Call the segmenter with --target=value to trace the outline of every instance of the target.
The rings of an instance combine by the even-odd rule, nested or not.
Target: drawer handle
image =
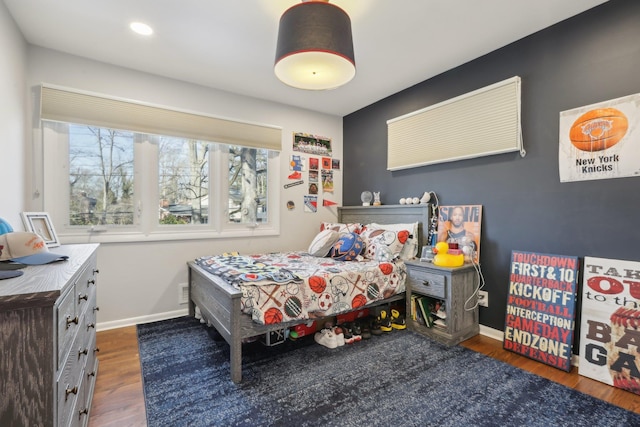
[[[88,353],[88,348],[84,348],[86,349],[80,349],[78,352],[78,358],[80,358],[82,354],[83,355],[87,355]]]
[[[100,350],[97,346],[94,350],[94,352],[99,352]]]
[[[76,386],[72,387],[74,388],[69,388],[69,385],[67,385],[65,392],[65,400],[67,400],[69,396],[69,394],[73,394],[76,395],[78,391],[78,387]]]
[[[95,377],[96,373],[95,371],[92,371],[88,373],[87,376],[90,377]]]
[[[99,307],[97,306],[93,308],[94,313],[95,311],[99,311]]]
[[[89,323],[87,326],[88,331],[90,328],[95,328],[95,324],[93,323]]]
[[[85,408],[79,411],[79,416],[80,418],[84,415],[88,414],[88,408]]]
[[[87,286],[92,285],[94,285],[96,283],[95,279],[92,279],[87,281]]]
[[[83,300],[87,301],[88,299],[88,295],[84,294],[83,296],[83,294],[79,294],[78,297],[78,303],[79,303]]]
[[[78,317],[76,316],[73,318],[70,317],[72,316],[67,316],[66,319],[66,329],[68,329],[72,323],[76,324],[77,325],[79,321]]]
[[[93,274],[95,274],[99,273],[99,269],[93,269]]]
[[[426,280],[424,280],[422,284],[423,286],[428,287],[430,286],[430,282]]]

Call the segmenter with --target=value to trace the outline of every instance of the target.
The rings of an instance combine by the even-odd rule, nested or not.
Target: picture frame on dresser
[[[25,230],[39,235],[44,241],[49,248],[61,246],[59,240],[54,228],[51,218],[47,212],[22,212],[21,216]]]

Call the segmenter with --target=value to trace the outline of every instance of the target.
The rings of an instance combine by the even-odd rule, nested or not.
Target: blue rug
[[[640,415],[633,413],[460,346],[447,347],[410,331],[398,331],[335,349],[328,349],[307,338],[270,347],[258,343],[244,344],[243,349],[243,382],[237,386],[229,378],[229,347],[225,341],[216,340],[215,332],[192,318],[183,318],[138,325],[138,337],[148,423],[150,427],[187,426],[494,426],[640,426]]]

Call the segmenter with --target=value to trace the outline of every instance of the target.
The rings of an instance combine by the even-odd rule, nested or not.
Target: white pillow
[[[396,231],[408,230],[411,236],[405,243],[400,253],[400,258],[404,260],[409,260],[416,257],[419,249],[418,245],[419,237],[418,233],[419,231],[419,222],[407,223],[383,224],[373,223],[365,225],[365,229],[380,229],[392,231]]]
[[[313,256],[322,257],[326,257],[333,246],[337,241],[340,237],[340,233],[334,230],[329,229],[325,229],[317,234],[312,241],[308,249],[308,253]]]

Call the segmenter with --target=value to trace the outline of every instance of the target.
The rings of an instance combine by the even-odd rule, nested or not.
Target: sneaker
[[[314,334],[314,340],[319,344],[324,346],[328,348],[335,348],[338,346],[336,337],[334,333],[329,329],[324,329]]]
[[[298,171],[296,171],[294,172],[288,176],[288,179],[293,180],[298,180],[302,178],[302,174]]]
[[[380,323],[380,328],[382,332],[389,332],[393,329],[391,324],[391,320],[386,310],[381,310],[381,311],[378,318]]]
[[[400,314],[401,313],[397,310],[393,309],[391,311],[391,325],[393,329],[402,330],[406,329],[407,326],[405,320],[404,316]]]
[[[351,332],[356,342],[362,340],[362,333],[360,324],[357,322],[353,322],[350,324],[351,328]]]
[[[381,322],[379,316],[378,318],[374,318],[372,319],[370,324],[371,334],[377,336],[382,335]]]
[[[359,327],[360,327],[362,340],[363,339],[370,339],[372,335],[371,327],[369,322],[365,320],[361,320],[357,323]]]
[[[355,342],[353,335],[350,328],[349,328],[348,324],[341,324],[340,327],[342,328],[344,337],[345,344],[351,344]]]
[[[333,334],[335,335],[336,339],[337,346],[344,346],[345,344],[345,338],[343,330],[341,327],[337,326],[333,328]]]

